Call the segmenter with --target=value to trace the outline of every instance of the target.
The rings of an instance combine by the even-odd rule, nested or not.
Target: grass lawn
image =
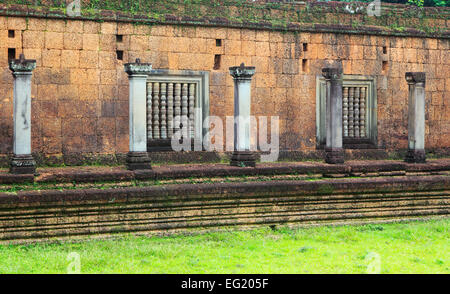
[[[450,238],[449,233],[450,219],[404,223],[355,226],[326,226],[294,229],[282,228],[275,230],[268,228],[245,231],[229,231],[186,236],[156,237],[142,237],[128,236],[113,240],[92,240],[76,243],[21,245],[0,245],[0,273],[67,273],[68,265],[74,260],[69,253],[76,252],[80,257],[81,273],[365,273],[370,269],[384,273],[450,273]]]

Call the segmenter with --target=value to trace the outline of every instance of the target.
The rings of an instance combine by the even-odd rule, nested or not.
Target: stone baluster
[[[348,105],[349,113],[349,117],[348,136],[353,138],[354,136],[354,92],[355,88],[354,87],[350,87],[349,90],[349,101]]]
[[[153,138],[156,139],[160,139],[160,118],[159,116],[160,112],[159,105],[160,97],[159,99],[160,88],[160,84],[156,81],[153,86],[153,104],[152,102],[153,110]]]
[[[36,169],[36,163],[31,153],[31,86],[32,72],[36,67],[36,60],[27,60],[22,53],[19,59],[14,59],[9,62],[9,67],[12,72],[14,79],[13,102],[14,111],[13,112],[13,124],[14,128],[13,139],[13,156],[10,162],[10,172],[16,174],[34,174]]]
[[[360,122],[360,104],[359,106],[360,98],[360,87],[355,87],[354,96],[354,136],[358,138],[359,136],[360,138],[360,130],[359,126]]]
[[[344,137],[348,137],[348,97],[349,89],[348,87],[344,87],[343,90],[343,135]]]
[[[173,95],[174,87],[173,83],[169,83],[168,86],[168,95],[167,114],[167,118],[168,134],[168,138],[172,138],[173,134],[173,126],[174,124],[173,119],[174,111],[173,109],[174,97]]]
[[[188,136],[188,125],[183,125],[183,124],[188,122],[188,84],[184,83],[182,86],[181,106],[181,111],[182,119],[181,123],[183,128],[183,133],[182,131],[183,138],[187,138]]]
[[[366,120],[366,101],[367,89],[366,87],[362,87],[360,93],[360,110],[359,114],[360,118],[360,137],[366,137],[366,126],[365,128]]]
[[[181,116],[181,85],[180,83],[176,83],[175,86],[175,104],[174,102],[175,110],[174,128],[174,132],[176,132],[180,130]]]
[[[152,65],[148,63],[142,63],[137,58],[135,63],[128,63],[124,65],[125,72],[128,74],[129,82],[129,111],[130,129],[129,133],[130,143],[130,151],[127,155],[126,164],[128,169],[132,170],[143,169],[151,169],[150,159],[147,152],[147,114],[146,87],[148,75],[152,70]]]
[[[152,112],[152,97],[153,85],[150,81],[148,84],[147,82],[147,135],[148,139],[152,139],[153,137],[153,132],[152,127],[153,123]]]
[[[167,123],[166,119],[167,109],[167,102],[166,104],[167,98],[167,84],[165,83],[161,83],[161,105],[160,109],[161,117],[160,119],[161,123],[161,128],[160,132],[161,136],[161,139],[166,139],[167,137]]]
[[[343,123],[342,121],[343,117],[342,112],[343,108],[342,87],[343,80],[342,79],[342,67],[340,66],[336,68],[323,68],[322,73],[326,80],[326,132],[326,145],[325,149],[326,155],[325,162],[333,164],[344,162],[343,139],[342,136]]]
[[[251,81],[252,77],[255,73],[255,67],[245,66],[243,62],[240,66],[232,67],[229,68],[231,74],[234,80],[234,88],[235,86],[234,95],[234,151],[232,155],[230,164],[234,166],[256,166],[256,160],[254,154],[250,150],[250,126],[251,104]]]
[[[195,105],[195,92],[196,88],[194,83],[191,83],[189,86],[189,121],[190,137],[193,138],[194,138],[194,121],[195,109],[194,111]]]
[[[409,88],[408,109],[408,149],[405,161],[411,163],[422,163],[426,161],[425,148],[425,90],[426,74],[423,72],[407,72],[405,76]]]

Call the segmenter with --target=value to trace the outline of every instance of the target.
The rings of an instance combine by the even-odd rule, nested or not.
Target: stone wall
[[[404,31],[390,32],[361,27],[357,32],[333,26],[303,29],[296,27],[282,31],[269,28],[265,25],[242,25],[201,23],[169,24],[160,23],[144,24],[133,20],[96,21],[86,18],[74,19],[30,12],[29,8],[26,12],[12,14],[10,10],[3,10],[0,17],[0,154],[10,154],[12,150],[12,85],[13,79],[7,65],[9,49],[15,49],[16,58],[21,52],[28,58],[37,60],[37,67],[33,74],[32,95],[32,150],[42,157],[58,157],[70,154],[119,154],[128,152],[128,81],[122,65],[139,57],[144,62],[151,62],[154,69],[201,70],[210,72],[210,96],[211,114],[223,117],[233,115],[233,84],[227,68],[243,63],[257,67],[252,84],[252,113],[257,116],[280,116],[280,149],[316,153],[316,77],[329,62],[342,59],[344,74],[374,75],[377,79],[378,113],[378,146],[385,151],[407,149],[407,108],[408,90],[404,75],[408,71],[425,71],[427,76],[426,93],[426,148],[447,151],[450,147],[450,42],[448,34],[448,20],[437,18],[434,24],[444,32],[437,34]],[[221,55],[220,69],[214,70],[215,55]],[[123,61],[117,58],[117,50],[123,51]],[[217,46],[216,39],[221,39],[221,46]],[[121,42],[116,35],[122,35]],[[351,15],[343,16],[352,19]]]

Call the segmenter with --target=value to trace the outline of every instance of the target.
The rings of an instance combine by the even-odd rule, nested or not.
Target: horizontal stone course
[[[166,234],[188,231],[192,229],[215,229],[226,226],[243,226],[292,225],[349,221],[358,221],[367,222],[380,220],[389,221],[414,217],[439,216],[448,217],[450,210],[450,178],[446,176],[410,177],[367,179],[343,179],[311,181],[283,181],[243,183],[191,184],[145,187],[137,187],[101,190],[93,189],[83,190],[19,192],[15,195],[0,193],[0,243],[20,242],[19,243],[86,236],[107,236],[119,233],[135,233]]]

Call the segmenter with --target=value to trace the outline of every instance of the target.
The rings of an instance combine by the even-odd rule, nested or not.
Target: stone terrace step
[[[230,166],[226,164],[203,164],[181,165],[154,166],[153,170],[139,171],[129,171],[122,167],[73,167],[51,168],[40,168],[36,177],[32,175],[13,175],[4,171],[0,173],[0,184],[8,184],[29,182],[44,183],[69,183],[73,182],[82,183],[120,181],[169,179],[196,178],[205,178],[235,176],[257,176],[303,174],[320,174],[326,177],[335,177],[358,176],[362,177],[413,175],[440,174],[450,171],[450,159],[430,160],[423,164],[411,164],[400,161],[377,160],[373,161],[349,161],[344,164],[329,164],[316,162],[259,163],[255,168]]]

